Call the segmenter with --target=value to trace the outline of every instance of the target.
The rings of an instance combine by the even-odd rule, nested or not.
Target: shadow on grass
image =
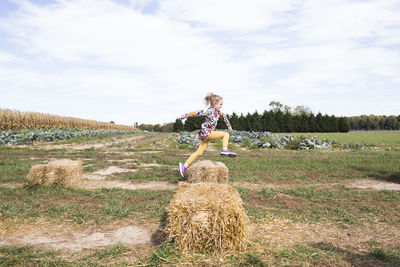
[[[352,266],[400,266],[400,256],[396,255],[391,251],[378,248],[373,249],[369,253],[365,254],[361,254],[352,252],[336,247],[331,244],[323,243],[316,243],[311,245],[312,247],[328,252],[332,252],[336,254],[340,254],[344,256],[343,260],[347,262]]]
[[[377,170],[373,170],[368,168],[362,167],[357,168],[358,171],[363,172],[370,178],[380,180],[384,180],[389,182],[396,183],[400,184],[400,171],[395,171]]]
[[[395,183],[399,183],[400,185],[400,171],[377,171],[379,172],[375,172],[372,174],[376,176],[375,177],[381,180],[384,180]]]
[[[165,233],[165,229],[167,225],[167,218],[168,216],[166,211],[164,211],[164,212],[162,215],[161,221],[157,231],[152,234],[151,239],[152,244],[156,246],[163,244],[167,239],[167,234]]]

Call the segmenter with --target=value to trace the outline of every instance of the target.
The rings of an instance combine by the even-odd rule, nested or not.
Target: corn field
[[[121,125],[116,124],[107,122],[101,122],[93,120],[88,120],[70,117],[66,117],[62,116],[46,114],[34,112],[23,112],[14,110],[6,109],[0,109],[0,130],[11,130],[34,129],[48,129],[55,128],[60,129],[75,128],[97,130],[107,130],[111,129],[122,130],[133,130],[137,129],[131,126]]]

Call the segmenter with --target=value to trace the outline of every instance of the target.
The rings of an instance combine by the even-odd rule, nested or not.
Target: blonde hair
[[[223,98],[222,97],[218,95],[216,95],[210,92],[211,93],[208,93],[206,97],[205,96],[204,100],[206,104],[206,105],[210,105],[213,106],[219,101]]]

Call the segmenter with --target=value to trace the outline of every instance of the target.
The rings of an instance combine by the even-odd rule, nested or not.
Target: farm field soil
[[[80,139],[73,142],[43,143],[30,146],[0,147],[0,266],[27,265],[55,265],[59,266],[88,265],[152,266],[199,265],[251,266],[286,265],[351,266],[399,266],[400,260],[400,151],[392,141],[386,143],[379,141],[373,145],[386,148],[381,150],[365,149],[295,151],[268,149],[247,150],[230,143],[230,148],[239,154],[236,158],[221,158],[218,152],[219,142],[214,143],[200,158],[224,162],[229,170],[229,184],[235,187],[239,192],[250,220],[248,231],[248,249],[244,252],[231,252],[222,254],[202,253],[181,254],[162,232],[166,218],[165,209],[172,199],[178,184],[181,180],[177,170],[178,163],[185,160],[193,150],[176,148],[177,134],[143,133],[117,137]],[[64,158],[82,161],[84,181],[76,188],[42,187],[29,188],[26,183],[30,166]],[[344,138],[358,140],[359,136],[350,133]]]

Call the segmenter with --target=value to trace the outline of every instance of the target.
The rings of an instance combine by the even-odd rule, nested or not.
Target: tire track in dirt
[[[116,142],[121,143],[125,143],[131,148],[133,148],[146,143],[155,141],[160,139],[163,137],[160,133],[150,138],[145,134],[139,134],[139,135],[123,137],[119,139],[113,140],[104,140],[99,143],[98,142],[94,143],[76,144],[47,144],[43,143],[35,145],[42,147],[46,150],[58,150],[62,149],[71,150],[77,150],[96,149],[100,149],[105,148],[110,149],[110,148],[119,150],[121,148],[111,146]]]
[[[153,234],[158,230],[158,225],[154,224],[138,225],[132,224],[128,222],[118,223],[99,227],[95,225],[82,227],[78,225],[56,224],[49,222],[40,217],[36,222],[31,223],[14,225],[10,223],[0,223],[1,228],[0,235],[0,246],[7,245],[28,245],[49,248],[74,253],[89,249],[97,249],[122,243],[129,246],[135,246],[147,244],[151,245]]]
[[[177,187],[178,186],[167,182],[152,182],[138,183],[134,183],[115,181],[94,181],[84,180],[79,186],[80,188],[89,189],[96,189],[109,188],[107,189],[117,188],[133,190],[141,189],[154,190],[159,190],[176,189]]]
[[[236,181],[230,182],[231,186],[240,187],[253,190],[260,190],[268,188],[274,188],[289,189],[301,187],[313,187],[321,189],[325,189],[343,185],[348,187],[353,188],[368,190],[381,190],[400,191],[400,184],[386,181],[369,179],[359,179],[361,180],[338,182],[328,183],[315,183],[311,184],[307,183],[302,184],[296,183],[262,183],[240,182]]]
[[[303,243],[312,244],[328,244],[338,249],[348,251],[359,253],[367,253],[370,249],[369,241],[373,240],[376,242],[380,242],[388,246],[393,246],[397,244],[400,239],[400,232],[397,226],[379,222],[373,223],[367,223],[357,226],[351,226],[346,229],[340,228],[337,224],[325,222],[321,223],[305,223],[297,222],[287,219],[281,219],[270,216],[257,223],[252,223],[249,227],[249,236],[254,240],[260,240],[279,247],[291,247],[297,244]]]

